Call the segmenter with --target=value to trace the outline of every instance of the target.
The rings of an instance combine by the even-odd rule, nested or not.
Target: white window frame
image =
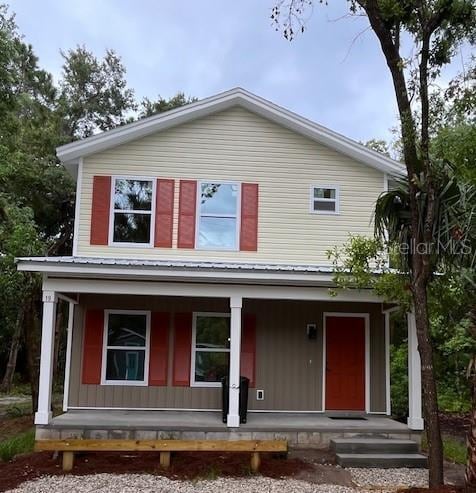
[[[109,246],[120,247],[149,248],[154,246],[155,227],[156,207],[157,180],[155,177],[147,176],[128,176],[116,175],[111,177],[111,190],[110,205],[109,228]],[[135,180],[152,182],[152,197],[151,210],[149,211],[133,210],[115,210],[114,204],[115,186],[116,180]],[[148,243],[122,242],[114,242],[114,220],[116,211],[117,213],[132,214],[150,214],[151,218],[150,229],[150,237]]]
[[[147,386],[149,379],[150,342],[151,312],[142,310],[123,310],[109,309],[104,311],[103,347],[102,356],[101,381],[101,385],[142,386]],[[108,329],[109,315],[112,314],[125,314],[146,315],[146,340],[144,360],[144,380],[106,380],[107,356],[108,349],[128,350],[126,346],[108,346]],[[135,346],[131,346],[130,349],[139,348]]]
[[[195,249],[210,251],[239,251],[241,218],[241,182],[233,181],[227,181],[208,179],[210,180],[202,180],[198,181],[197,195],[196,200],[196,220],[195,229],[196,233],[195,238]],[[226,214],[214,214],[206,213],[202,215],[201,210],[201,192],[202,184],[211,184],[209,183],[220,185],[233,185],[237,186],[236,215]],[[200,220],[203,215],[203,217],[226,218],[236,218],[235,245],[234,247],[204,246],[199,246],[200,226]]]
[[[195,380],[195,374],[196,352],[226,352],[230,353],[231,348],[210,349],[198,348],[196,347],[197,325],[197,317],[204,317],[231,318],[231,313],[205,312],[193,312],[192,334],[191,363],[191,373],[190,377],[191,387],[217,388],[222,386],[221,382],[201,382]]]
[[[310,187],[310,213],[314,214],[325,215],[340,215],[340,189],[339,185],[331,184],[312,184]],[[314,197],[314,190],[319,188],[324,189],[331,189],[335,190],[335,199],[322,198],[316,199]],[[314,205],[315,201],[324,202],[330,202],[335,203],[335,211],[324,211],[314,210]]]

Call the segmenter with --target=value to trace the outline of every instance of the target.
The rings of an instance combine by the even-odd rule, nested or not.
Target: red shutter
[[[189,386],[190,384],[191,347],[192,341],[192,313],[177,313],[175,316],[175,328],[174,351],[173,376],[173,386]]]
[[[257,251],[258,233],[258,184],[246,183],[242,183],[241,190],[241,220],[240,243],[240,250],[249,251]]]
[[[241,375],[248,377],[250,380],[250,387],[255,387],[255,370],[256,348],[256,316],[253,314],[244,314],[243,318],[240,365],[241,369]]]
[[[149,386],[167,386],[168,355],[168,338],[170,321],[170,317],[169,313],[159,312],[153,312],[151,316],[150,350],[149,361]]]
[[[157,179],[156,198],[155,238],[154,245],[157,247],[172,248],[173,211],[174,205],[174,180],[170,179]]]
[[[101,378],[101,372],[104,326],[104,314],[103,310],[87,310],[85,317],[85,327],[83,351],[82,380],[82,384],[100,384]]]
[[[93,187],[90,234],[90,244],[95,245],[108,245],[109,229],[110,199],[111,197],[111,176],[94,176],[93,181]]]
[[[180,180],[179,207],[178,234],[178,248],[194,248],[195,244],[195,229],[196,207],[197,181],[189,180]]]

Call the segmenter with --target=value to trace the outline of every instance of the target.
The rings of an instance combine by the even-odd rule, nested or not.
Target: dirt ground
[[[461,487],[448,486],[444,486],[436,489],[418,488],[402,489],[397,491],[397,493],[463,493],[465,488]]]
[[[79,475],[93,474],[98,472],[111,473],[147,473],[164,475],[172,479],[214,478],[218,476],[241,477],[250,475],[250,458],[248,454],[205,453],[182,453],[173,455],[171,468],[167,471],[160,470],[158,453],[89,453],[75,455],[74,474]],[[293,478],[317,484],[333,484],[345,486],[352,486],[351,474],[346,470],[333,467],[333,456],[329,451],[315,450],[292,450],[285,461],[277,455],[262,454],[262,465],[260,471],[262,475],[274,478]],[[62,475],[61,455],[57,456],[49,452],[20,455],[10,462],[0,462],[0,492],[13,488],[25,481],[37,478],[44,475]],[[467,415],[444,414],[441,418],[442,432],[464,441],[469,423]],[[27,416],[0,420],[0,441],[7,439],[31,428],[32,424],[32,416]],[[445,479],[459,486],[434,491],[433,493],[460,493],[463,482],[464,467],[460,465],[445,463]],[[430,493],[427,489],[409,489],[404,493]]]
[[[30,429],[33,425],[33,416],[29,415],[24,416],[5,419],[0,419],[0,442],[13,437],[17,435]]]
[[[250,454],[202,453],[183,453],[173,454],[170,470],[166,471],[160,470],[158,453],[99,453],[75,454],[74,475],[84,475],[98,473],[147,473],[163,475],[173,479],[213,478],[218,476],[241,477],[250,476]],[[286,460],[275,454],[262,454],[261,475],[273,478],[293,478],[320,484],[331,483],[345,485],[351,485],[350,473],[342,469],[337,469],[327,464],[332,459],[327,451],[300,451],[295,453],[290,453]],[[0,491],[11,489],[26,481],[45,475],[62,475],[61,458],[47,451],[20,456],[6,463],[0,462]]]

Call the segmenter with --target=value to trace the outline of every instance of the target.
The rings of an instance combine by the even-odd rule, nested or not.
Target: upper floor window
[[[336,186],[324,185],[326,186],[314,185],[311,188],[311,212],[321,214],[339,214],[339,188]]]
[[[106,311],[106,319],[103,350],[103,384],[122,384],[145,385],[147,381],[147,372],[148,364],[150,312],[124,311]]]
[[[112,243],[129,243],[150,245],[152,242],[152,217],[154,189],[154,184],[153,180],[140,179],[115,178],[113,183],[112,232]]]
[[[210,248],[236,250],[238,245],[238,230],[239,184],[232,183],[201,182],[199,190],[197,247],[202,248]]]

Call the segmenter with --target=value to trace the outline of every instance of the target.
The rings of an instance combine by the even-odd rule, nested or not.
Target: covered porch
[[[208,433],[237,434],[255,438],[264,433],[268,436],[285,433],[290,443],[328,443],[329,437],[355,433],[411,436],[413,431],[422,430],[420,374],[413,315],[409,313],[409,381],[410,411],[407,425],[391,420],[389,356],[389,310],[372,291],[345,290],[334,296],[328,291],[332,284],[332,273],[329,269],[314,267],[286,269],[280,266],[198,264],[162,265],[158,262],[109,261],[104,264],[94,259],[43,260],[20,261],[19,270],[42,270],[45,274],[39,405],[35,420],[38,438],[46,438],[47,433],[72,436],[113,438],[119,432],[131,437],[194,433],[206,438]],[[172,321],[166,332],[167,347],[160,353],[164,375],[153,383],[144,376],[142,384],[104,380],[107,351],[103,353],[101,378],[96,381],[83,380],[88,368],[85,356],[95,347],[84,345],[87,310],[117,311],[170,312]],[[196,319],[197,314],[229,316],[229,345],[228,350],[229,404],[226,423],[221,423],[221,385],[203,385],[194,366],[194,352],[178,359],[176,348],[183,344],[176,315],[186,312]],[[362,403],[348,409],[329,404],[329,338],[328,318],[361,319],[365,341],[362,346]],[[70,307],[63,415],[53,418],[51,412],[52,363],[56,304],[60,298],[66,300]],[[251,360],[255,379],[248,400],[248,423],[239,423],[239,378],[250,365]],[[252,352],[243,336],[244,323],[248,315],[256,316],[256,343]],[[145,368],[153,361],[152,344],[148,350]],[[196,325],[189,328],[193,338],[192,349],[196,346]]]
[[[221,423],[221,413],[208,411],[135,411],[97,410],[91,411],[71,410],[61,415],[54,417],[48,427],[42,427],[37,430],[37,438],[62,439],[70,438],[101,439],[113,438],[147,440],[155,439],[214,440],[240,439],[245,440],[287,440],[290,446],[303,447],[326,448],[331,438],[349,438],[359,436],[386,438],[410,439],[419,442],[421,434],[412,430],[406,425],[385,416],[367,415],[359,417],[353,416],[306,413],[250,413],[247,423],[240,426],[239,430],[230,430],[226,424]]]

